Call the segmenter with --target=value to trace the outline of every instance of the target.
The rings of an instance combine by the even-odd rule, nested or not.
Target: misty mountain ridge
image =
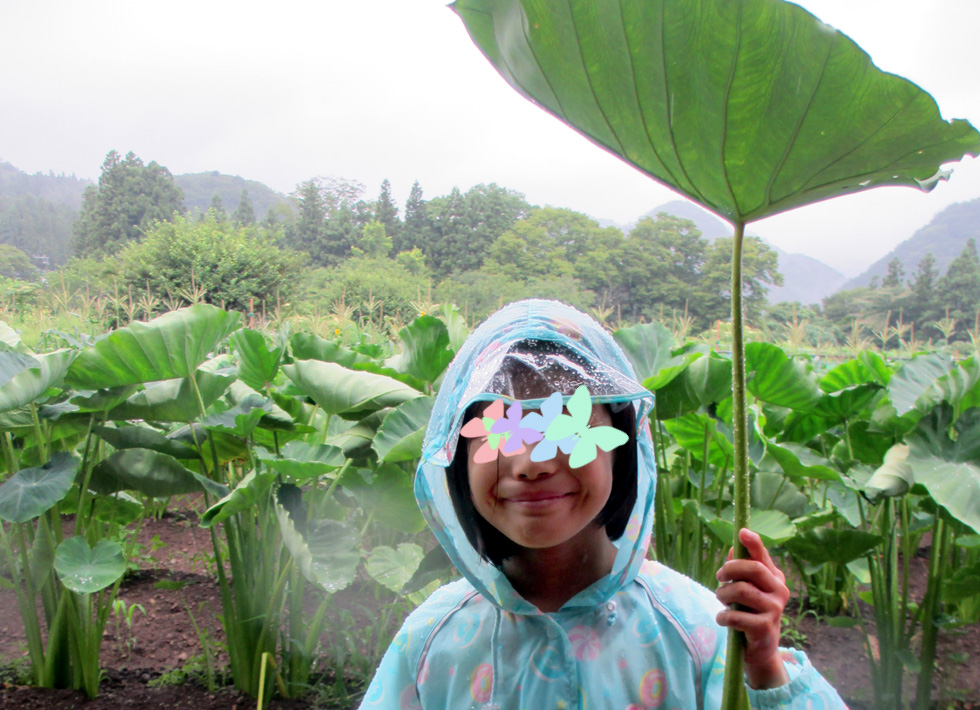
[[[217,194],[226,213],[232,214],[238,206],[243,190],[247,190],[252,204],[256,219],[262,221],[272,206],[278,203],[287,201],[287,197],[273,190],[261,182],[250,180],[237,176],[223,174],[217,171],[210,172],[175,175],[174,180],[184,193],[184,207],[189,213],[198,210],[205,213],[211,205],[213,196]]]
[[[980,198],[950,205],[936,215],[930,222],[869,267],[866,271],[843,284],[843,289],[852,289],[869,285],[874,277],[881,279],[887,275],[889,262],[897,257],[902,264],[906,280],[914,281],[919,262],[929,252],[936,258],[935,268],[938,274],[945,274],[950,263],[959,256],[970,237],[980,242]]]
[[[799,302],[805,305],[818,304],[826,297],[838,290],[847,280],[845,276],[833,268],[814,258],[798,253],[789,253],[763,240],[777,255],[779,272],[784,276],[784,285],[780,287],[769,287],[767,298],[770,303]],[[630,224],[620,225],[608,220],[600,220],[601,226],[615,226],[626,233],[632,230],[640,219],[655,218],[661,212],[692,221],[706,240],[711,241],[732,236],[733,232],[731,227],[706,210],[688,201],[674,200],[661,205],[646,213]]]

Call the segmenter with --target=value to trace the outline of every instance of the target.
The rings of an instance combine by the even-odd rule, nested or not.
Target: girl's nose
[[[508,458],[511,468],[512,475],[522,480],[534,480],[543,476],[548,476],[554,473],[557,468],[559,463],[556,457],[543,461],[532,461],[530,457],[533,446],[529,446],[524,453]]]

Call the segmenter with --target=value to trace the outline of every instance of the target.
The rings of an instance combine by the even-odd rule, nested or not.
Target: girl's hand
[[[721,583],[715,594],[724,605],[737,604],[745,608],[737,611],[728,609],[719,613],[716,618],[717,624],[744,632],[746,639],[744,662],[745,675],[751,687],[757,689],[774,688],[788,683],[789,679],[778,651],[782,614],[790,595],[783,574],[773,562],[760,537],[744,527],[738,537],[749,553],[750,559],[732,560],[732,553],[715,575]]]

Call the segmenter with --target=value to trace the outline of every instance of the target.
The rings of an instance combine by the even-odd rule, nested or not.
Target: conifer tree
[[[254,224],[256,220],[254,209],[247,189],[243,188],[238,206],[234,212],[232,218],[235,224],[241,226],[248,226]]]
[[[938,284],[939,304],[948,309],[950,317],[958,320],[957,335],[961,336],[975,323],[980,307],[980,259],[974,239],[970,238],[959,256],[955,258]]]
[[[183,213],[183,194],[168,169],[154,162],[144,165],[141,159],[131,152],[123,158],[115,151],[110,151],[102,165],[102,172],[97,186],[91,186],[86,189],[80,215],[74,226],[74,249],[78,256],[94,256],[114,252],[129,242],[139,239],[143,232],[158,220],[171,221],[175,213]]]
[[[423,200],[423,193],[418,181],[414,181],[405,209],[405,219],[399,234],[393,235],[394,252],[398,253],[410,251],[414,248],[421,248],[429,235],[430,227],[426,204]]]
[[[898,257],[894,257],[889,263],[887,267],[887,273],[885,277],[882,281],[882,287],[900,288],[903,284],[905,273],[902,263]]]
[[[396,234],[400,230],[401,224],[398,218],[398,208],[392,199],[390,182],[385,178],[381,185],[381,190],[374,211],[374,220],[384,225],[387,236],[393,239]]]

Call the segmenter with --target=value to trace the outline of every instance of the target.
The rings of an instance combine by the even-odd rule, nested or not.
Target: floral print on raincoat
[[[612,338],[592,318],[557,302],[533,300],[508,305],[486,321],[468,338],[445,375],[428,428],[414,488],[425,519],[464,578],[440,588],[407,618],[385,655],[363,699],[361,709],[410,710],[619,710],[719,708],[725,664],[726,630],[714,621],[721,606],[712,592],[659,563],[646,559],[653,522],[655,463],[647,419],[653,395],[636,382],[631,364]],[[554,340],[587,359],[601,380],[614,383],[617,394],[593,400],[630,402],[637,409],[637,499],[624,535],[613,543],[618,550],[611,572],[572,598],[556,613],[543,613],[516,593],[502,571],[478,555],[459,525],[446,483],[446,469],[455,452],[463,414],[470,402],[495,398],[486,389],[511,344],[524,340]],[[845,707],[834,689],[815,670],[801,651],[782,651],[791,682],[774,690],[749,690],[751,707],[760,709],[829,710]]]

